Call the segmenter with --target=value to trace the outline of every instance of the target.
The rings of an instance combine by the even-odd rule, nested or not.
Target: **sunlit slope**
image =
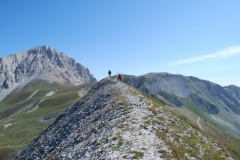
[[[175,107],[169,107],[149,95],[138,90],[131,86],[118,82],[114,79],[104,79],[99,82],[82,98],[62,112],[60,116],[54,122],[15,157],[15,159],[30,159],[34,158],[45,159],[113,159],[181,159],[211,159],[215,160],[235,159],[239,159],[239,146],[240,142],[238,138],[227,137],[223,133],[218,131],[215,127],[197,115],[187,110]],[[173,106],[169,101],[168,103]]]
[[[215,126],[220,130],[237,137],[240,137],[240,88],[236,86],[231,86],[223,87],[217,84],[204,80],[199,79],[195,77],[187,76],[177,75],[166,73],[151,73],[140,76],[123,75],[123,81],[143,91],[144,92],[153,96],[167,105],[169,105],[168,102],[172,102],[173,106],[186,109],[196,114],[200,117],[204,119]]]
[[[208,117],[207,115],[202,112],[196,107],[196,111],[190,111],[186,109],[175,107],[174,106],[171,102],[164,98],[160,98],[162,99],[160,101],[155,98],[144,92],[141,92],[150,99],[157,103],[163,105],[164,103],[166,107],[165,109],[169,111],[179,118],[181,121],[187,124],[204,135],[209,139],[226,147],[227,150],[230,151],[235,158],[233,159],[240,159],[240,138],[236,137],[235,135],[229,134],[225,131],[227,127],[225,127],[221,125],[217,125],[213,120],[213,124],[206,119],[204,118]],[[204,144],[205,142],[206,147],[209,148],[208,141],[204,141],[207,140],[203,138],[199,141],[191,140],[192,141],[194,141],[195,145],[200,144]],[[179,148],[175,148],[177,152],[181,152]],[[179,129],[176,129],[176,133],[180,131],[180,126]],[[216,156],[214,159],[218,159]],[[189,140],[185,140],[189,142]],[[223,158],[218,158],[221,159]]]

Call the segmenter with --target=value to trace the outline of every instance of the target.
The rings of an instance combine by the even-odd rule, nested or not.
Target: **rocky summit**
[[[89,70],[79,63],[77,63],[74,59],[70,58],[65,54],[61,52],[57,52],[54,48],[47,46],[40,46],[23,52],[11,55],[6,57],[0,58],[0,101],[7,95],[12,91],[18,87],[25,85],[36,79],[41,79],[50,82],[67,83],[71,84],[78,85],[85,83],[93,82],[97,81],[90,72]]]
[[[192,127],[183,120],[171,112],[166,106],[147,95],[132,87],[114,79],[107,78],[100,81],[85,95],[79,100],[70,106],[58,116],[56,120],[24,149],[16,155],[15,159],[35,159],[59,159],[68,160],[72,159],[87,160],[99,160],[104,159],[108,160],[121,159],[144,159],[148,160],[169,159],[212,159],[216,158],[223,159],[232,159],[231,155],[224,145],[219,144],[206,136],[201,130],[196,127]]]

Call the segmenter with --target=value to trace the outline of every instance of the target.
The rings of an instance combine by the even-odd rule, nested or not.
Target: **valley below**
[[[0,104],[0,159],[12,159],[16,153],[28,145],[32,140],[52,123],[60,113],[76,101],[88,91],[94,83],[79,85],[80,86],[69,85],[65,85],[54,83],[49,83],[45,81],[41,80],[37,80],[21,88],[17,89],[6,97]]]

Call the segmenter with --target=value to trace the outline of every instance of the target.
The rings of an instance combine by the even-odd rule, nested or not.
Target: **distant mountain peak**
[[[62,52],[57,52],[55,48],[49,46],[43,45],[44,46],[39,46],[31,49],[26,52],[29,54],[57,54]]]
[[[53,47],[45,46],[40,46],[30,49],[27,51],[1,58],[0,59],[0,96],[3,96],[7,94],[7,92],[1,92],[4,90],[8,90],[8,93],[14,89],[18,86],[27,84],[34,79],[41,79],[46,80],[50,82],[67,83],[78,85],[85,83],[97,81],[90,72],[88,68],[86,68],[72,58],[69,57],[65,54],[61,52],[57,52]]]

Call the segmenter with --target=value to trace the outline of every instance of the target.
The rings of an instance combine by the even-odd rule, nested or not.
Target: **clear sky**
[[[193,76],[214,82],[223,86],[233,84],[240,87],[240,0],[234,0],[140,0],[34,0],[16,0],[6,1],[2,0],[0,3],[0,57],[6,56],[27,50],[42,45],[47,45],[53,47],[58,51],[63,52],[77,61],[86,67],[90,69],[91,73],[99,80],[107,76],[107,72],[110,68],[114,74],[121,72],[125,74],[138,75],[142,75],[151,72],[166,72],[174,74],[180,74],[188,76]]]

